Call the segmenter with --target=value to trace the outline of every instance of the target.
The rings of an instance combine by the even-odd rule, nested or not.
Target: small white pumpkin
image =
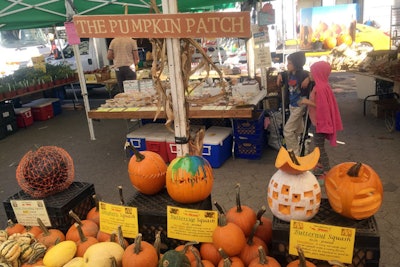
[[[268,204],[273,215],[282,220],[289,222],[291,219],[303,221],[307,221],[314,217],[317,212],[318,212],[321,200],[321,188],[315,176],[309,171],[298,174],[291,174],[278,170],[271,178],[267,188]]]

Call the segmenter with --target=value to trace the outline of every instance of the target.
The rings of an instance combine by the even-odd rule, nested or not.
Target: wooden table
[[[266,91],[264,89],[247,104],[249,105],[239,106],[212,106],[210,105],[202,107],[190,107],[188,117],[191,118],[252,118],[254,110],[258,103],[266,97]],[[129,108],[99,108],[95,110],[90,110],[88,113],[89,118],[94,119],[154,119],[157,110],[156,107],[133,107]],[[158,118],[165,118],[165,112],[161,111]]]

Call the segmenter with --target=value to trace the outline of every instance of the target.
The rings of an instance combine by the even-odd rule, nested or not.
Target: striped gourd
[[[22,243],[24,244],[20,244],[21,250],[19,258],[20,258],[21,262],[27,262],[35,252],[35,251],[31,245],[26,243]]]
[[[20,256],[21,248],[17,241],[15,240],[7,240],[1,244],[0,247],[0,254],[6,261],[11,262],[15,260]]]

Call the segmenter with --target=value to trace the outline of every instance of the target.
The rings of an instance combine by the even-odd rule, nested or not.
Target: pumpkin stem
[[[155,240],[153,246],[155,247],[157,254],[158,259],[160,259],[160,255],[161,241],[161,231],[157,231],[155,236]]]
[[[78,215],[71,210],[69,212],[69,216],[73,218],[76,222],[77,223],[81,226],[84,224],[82,222]]]
[[[238,214],[240,212],[242,212],[242,210],[240,198],[240,185],[238,182],[235,187],[236,189],[236,200],[237,210]]]
[[[145,159],[145,155],[140,153],[137,149],[128,142],[126,142],[125,145],[125,149],[127,149],[132,152],[133,152],[136,158],[136,162],[140,162]]]
[[[117,234],[114,232],[113,231],[110,235],[110,242],[116,242],[117,240]]]
[[[355,163],[349,170],[348,169],[347,175],[351,177],[358,177],[360,169],[361,169],[362,163],[360,162]]]
[[[99,211],[99,200],[96,194],[95,193],[92,197],[95,202],[96,211]]]
[[[225,213],[221,205],[216,201],[214,201],[214,204],[220,214],[225,214]]]
[[[308,266],[306,264],[306,259],[304,253],[304,252],[300,246],[297,246],[296,248],[298,252],[299,260],[299,267],[304,267]]]
[[[81,243],[83,243],[87,241],[87,237],[84,235],[81,225],[80,225],[77,223],[74,224],[77,229],[77,231],[78,231]]]
[[[293,163],[297,165],[300,165],[299,161],[298,161],[296,156],[293,150],[292,149],[288,149],[290,150],[287,150],[289,154],[289,156]]]
[[[119,243],[124,250],[126,249],[126,245],[124,241],[124,238],[121,225],[118,225],[118,229],[117,234]]]
[[[266,206],[263,205],[261,208],[261,209],[258,210],[256,217],[257,219],[260,223],[261,226],[263,223],[261,219],[263,215],[266,211]]]
[[[253,227],[251,232],[249,236],[248,235],[247,244],[250,246],[254,245],[253,244],[254,235],[255,235],[257,229],[260,224],[260,220],[257,220]]]
[[[134,245],[135,243],[134,248],[134,254],[139,254],[141,251],[141,247],[142,235],[140,232],[136,238],[135,237]]]
[[[267,259],[266,254],[264,248],[261,246],[258,247],[259,259],[259,264],[264,265],[268,265],[268,257]]]
[[[226,216],[227,215],[219,213],[218,218],[218,226],[222,227],[227,225],[227,221]]]
[[[232,263],[231,259],[229,257],[226,253],[222,248],[219,248],[218,251],[223,259],[223,267],[231,267]]]
[[[117,261],[116,260],[114,256],[112,256],[111,258],[110,256],[111,263],[111,267],[118,267]]]
[[[189,241],[191,242],[187,242],[184,246],[183,251],[182,249],[183,254],[186,254],[187,250],[194,245],[198,244],[198,242],[196,241]]]
[[[43,232],[44,234],[44,236],[46,236],[50,235],[50,233],[48,229],[44,224],[40,218],[37,218],[37,223],[38,221],[39,226]]]
[[[120,203],[121,205],[125,205],[125,201],[124,200],[122,186],[118,186],[119,195],[120,199]]]

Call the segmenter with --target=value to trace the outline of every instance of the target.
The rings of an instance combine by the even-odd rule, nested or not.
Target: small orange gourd
[[[288,267],[316,267],[316,265],[311,262],[306,260],[304,253],[300,246],[297,246],[296,248],[298,253],[299,259],[296,260],[291,262],[286,266]]]
[[[17,222],[14,222],[10,219],[8,219],[7,223],[7,227],[5,229],[8,235],[10,236],[15,233],[21,233],[25,231],[25,226]]]
[[[271,219],[264,216],[263,215],[266,211],[266,207],[264,206],[262,206],[260,210],[257,213],[257,220],[261,221],[260,222],[260,224],[257,228],[255,235],[256,236],[262,239],[267,245],[271,242],[272,236],[272,221]]]
[[[252,231],[248,237],[247,240],[246,244],[241,251],[239,255],[239,257],[247,267],[253,259],[258,258],[259,255],[258,248],[260,245],[268,254],[268,250],[267,246],[264,241],[254,235],[259,225],[259,221],[257,221],[253,227]]]
[[[77,223],[76,223],[73,225],[77,228],[79,235],[79,240],[76,242],[77,248],[76,252],[75,257],[83,257],[84,254],[88,248],[92,245],[96,243],[98,243],[98,241],[95,237],[89,236],[85,236],[85,235],[82,230],[81,226]]]
[[[48,229],[43,223],[40,218],[36,218],[39,225],[43,232],[42,233],[38,235],[37,240],[48,248],[55,245],[58,242],[65,241],[65,236],[63,232],[58,229]]]
[[[237,256],[233,256],[229,257],[225,251],[221,248],[218,249],[218,250],[222,257],[221,261],[218,263],[217,267],[245,267],[245,265],[241,259]]]
[[[219,208],[219,215],[218,226],[214,230],[212,236],[212,240],[215,247],[224,251],[229,257],[233,256],[238,255],[245,245],[246,243],[246,239],[243,230],[239,226],[232,222],[228,222],[224,213],[223,214]],[[215,202],[214,204],[218,207],[221,207]]]
[[[300,157],[295,155],[292,150],[286,150],[286,148],[282,146],[279,151],[275,163],[275,167],[287,173],[292,174],[297,174],[314,169],[318,163],[320,155],[320,151],[318,147],[317,147],[310,153],[305,156]]]
[[[249,236],[255,223],[256,223],[257,218],[256,214],[254,210],[248,206],[244,205],[241,205],[240,196],[240,183],[236,184],[236,206],[235,206],[228,210],[226,214],[227,221],[235,224],[239,226],[242,230],[245,235],[245,236]]]
[[[191,261],[191,267],[215,267],[215,265],[211,262],[209,260],[201,259],[200,253],[199,252],[196,248],[192,246],[191,248],[192,252],[195,257],[195,260],[193,261]]]
[[[261,245],[258,249],[259,257],[252,260],[248,266],[249,267],[281,267],[281,266],[277,260],[271,257],[267,256],[267,254]]]
[[[213,244],[214,243],[203,242],[200,246],[200,254],[201,258],[207,260],[211,262],[215,265],[218,265],[219,262],[222,258],[218,250]]]
[[[196,260],[196,258],[195,253],[199,253],[198,249],[192,245],[186,245],[183,244],[178,246],[174,249],[177,251],[184,251],[185,254],[189,260],[189,262],[192,262]]]
[[[157,153],[150,151],[142,151],[140,152],[129,143],[128,148],[134,152],[134,154],[131,158],[128,165],[128,171],[130,180],[133,186],[140,192],[144,194],[151,195],[155,194],[159,192],[165,187],[166,181],[166,176],[167,166],[165,162],[161,156]]]
[[[85,236],[89,236],[96,237],[99,230],[99,226],[94,222],[91,220],[81,220],[78,215],[71,210],[70,209],[69,214],[75,221],[77,223],[80,225],[83,232]],[[68,230],[65,236],[67,240],[71,240],[77,242],[80,238],[78,230],[73,224]]]
[[[26,226],[24,232],[31,233],[36,238],[39,234],[43,232],[41,228],[38,226]]]
[[[135,242],[127,247],[124,252],[122,258],[122,266],[127,267],[140,267],[144,266],[151,267],[157,267],[158,263],[158,259],[156,250],[153,245],[145,241],[142,241],[142,235],[139,233],[137,237],[135,238]]]
[[[86,219],[94,221],[98,226],[100,226],[99,215],[99,201],[96,195],[94,195],[92,196],[95,202],[95,207],[92,208],[87,214]]]

